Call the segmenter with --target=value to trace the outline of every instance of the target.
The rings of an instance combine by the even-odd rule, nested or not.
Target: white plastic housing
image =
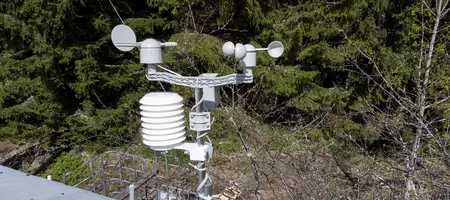
[[[213,152],[213,148],[211,144],[207,142],[204,143],[206,144],[200,145],[196,143],[184,143],[181,145],[175,147],[175,149],[183,150],[188,151],[190,156],[190,160],[195,161],[207,161],[211,156]]]
[[[147,145],[152,149],[158,151],[162,151],[169,150],[183,143],[186,138],[185,133],[185,117],[183,107],[183,100],[181,96],[172,92],[153,92],[147,94],[139,101],[141,105],[140,107],[141,113],[143,143]]]
[[[247,45],[244,45],[246,49],[247,53],[245,57],[241,60],[240,65],[244,67],[252,67],[256,66],[256,50],[254,46],[249,44],[245,44]]]
[[[203,102],[207,109],[208,110],[213,110],[217,107],[220,102],[220,86],[208,86],[203,88]],[[200,77],[208,77],[213,78],[218,76],[218,74],[214,73],[203,73],[205,74],[201,74]]]
[[[151,39],[147,39],[141,42],[140,55],[140,63],[149,64],[158,64],[163,62],[162,55],[161,44],[157,40]]]

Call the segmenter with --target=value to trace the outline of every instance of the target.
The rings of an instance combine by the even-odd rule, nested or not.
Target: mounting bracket
[[[211,129],[210,118],[210,112],[191,112],[189,113],[190,119],[189,121],[190,125],[190,130],[195,131],[207,131]]]
[[[197,143],[189,143],[187,142],[173,148],[175,149],[184,150],[188,152],[190,157],[190,160],[193,161],[208,161],[211,156],[213,152],[213,150],[212,146],[210,143],[206,142],[204,144],[200,145]]]

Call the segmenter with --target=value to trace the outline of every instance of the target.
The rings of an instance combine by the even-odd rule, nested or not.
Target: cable
[[[212,184],[212,181],[208,173],[206,171],[205,176],[201,183],[197,186],[196,191],[199,192],[209,179],[210,184],[211,182]],[[204,171],[206,170],[206,166],[205,168],[199,168],[191,163],[188,163],[190,166],[199,171]],[[201,199],[210,200],[213,198],[210,196],[203,196],[203,195],[199,193],[197,194]]]
[[[202,198],[201,199],[207,200],[211,200],[214,199],[210,196],[206,196],[208,197],[201,195],[203,194],[198,193],[198,197]]]
[[[192,107],[191,112],[198,106],[203,102],[203,96],[202,94],[202,98]]]
[[[204,171],[207,169],[205,168],[199,168],[191,163],[188,163],[189,165],[199,171]]]
[[[213,118],[210,124],[211,126],[212,128],[212,126],[215,121],[215,116],[213,116]]]
[[[210,133],[208,132],[203,133],[205,134],[199,135],[195,138],[198,139],[199,139],[207,135],[208,134]]]
[[[118,12],[115,7],[111,0],[109,0],[110,3],[117,15],[121,21],[123,25],[124,24],[125,25],[124,21],[123,20]]]
[[[213,149],[212,142],[208,136],[205,137],[208,139],[208,140],[211,146],[211,152],[209,156],[208,161],[210,161],[213,155]]]
[[[159,65],[157,65],[158,67],[168,72],[181,77],[182,75],[179,74],[171,70]]]
[[[166,91],[161,82],[159,81],[158,80],[159,85],[160,85],[164,92],[166,92]]]

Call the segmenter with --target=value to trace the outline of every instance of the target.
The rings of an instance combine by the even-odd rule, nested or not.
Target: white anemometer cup
[[[249,44],[242,45],[240,42],[235,45],[229,41],[222,46],[222,50],[224,55],[229,57],[234,54],[237,61],[240,61],[240,66],[244,67],[243,72],[245,76],[251,77],[253,76],[252,71],[252,67],[256,67],[256,51],[267,51],[270,56],[276,58],[280,57],[284,51],[284,47],[282,43],[278,41],[274,41],[269,44],[267,48],[255,48],[253,45]]]

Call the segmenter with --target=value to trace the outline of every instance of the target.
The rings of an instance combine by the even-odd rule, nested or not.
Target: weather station
[[[164,152],[176,149],[183,150],[195,164],[188,163],[196,170],[198,181],[196,190],[198,199],[212,199],[212,184],[205,165],[210,159],[213,154],[213,147],[208,135],[211,129],[211,115],[210,111],[214,110],[220,101],[219,87],[232,84],[253,83],[253,75],[252,68],[256,66],[256,51],[267,51],[270,56],[274,58],[280,57],[285,49],[280,41],[272,41],[267,48],[256,48],[250,44],[246,44],[227,42],[222,46],[222,53],[229,57],[234,56],[239,65],[243,67],[242,73],[238,73],[220,76],[214,73],[205,73],[197,77],[189,76],[183,76],[163,66],[162,48],[178,46],[176,42],[160,42],[152,38],[137,42],[136,36],[133,30],[128,26],[121,24],[112,29],[111,38],[115,47],[121,51],[130,51],[134,48],[139,48],[140,54],[140,62],[146,66],[146,78],[150,81],[156,81],[193,88],[195,92],[195,105],[190,109],[188,122],[186,122],[183,99],[179,94],[172,92],[152,92],[145,95],[140,101],[141,128],[143,143],[155,151]],[[186,131],[196,132],[196,141],[186,141]],[[156,199],[166,199],[170,196],[160,197]]]

